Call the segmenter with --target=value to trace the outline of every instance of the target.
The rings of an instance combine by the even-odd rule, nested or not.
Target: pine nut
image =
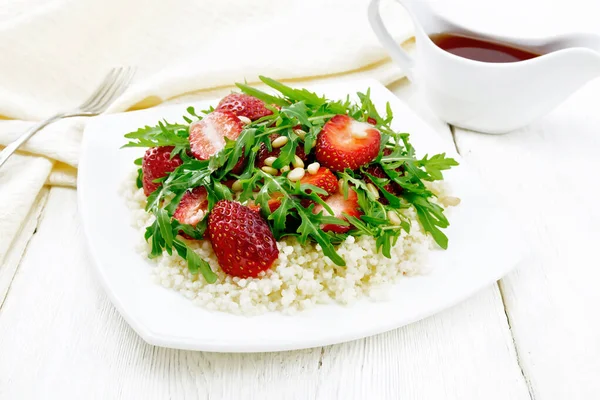
[[[285,166],[281,168],[280,171],[283,175],[283,173],[291,171],[290,170],[290,166]]]
[[[294,155],[294,160],[292,163],[292,165],[296,168],[304,168],[304,163],[303,161],[298,155]]]
[[[396,226],[400,226],[402,221],[396,212],[390,210],[390,211],[387,212],[388,219],[391,224]]]
[[[301,129],[294,129],[294,133],[299,137],[300,137],[300,139],[304,140],[306,135],[306,132]]]
[[[275,175],[274,176],[278,174],[278,170],[272,167],[268,166],[264,166],[260,169],[263,171],[268,174],[273,175]]]
[[[276,157],[270,156],[271,157],[267,157],[264,161],[264,164],[267,166],[272,166],[273,164],[277,159]]]
[[[245,125],[250,124],[252,122],[248,117],[242,116],[238,116],[238,119]]]
[[[242,184],[240,180],[236,180],[232,185],[232,190],[236,192],[239,192],[243,190]]]
[[[280,136],[273,140],[272,143],[272,147],[275,148],[279,148],[284,146],[288,141],[288,137],[284,136]]]
[[[366,186],[368,190],[372,193],[375,199],[378,199],[380,196],[379,191],[376,186],[371,183],[368,183]]]
[[[290,181],[295,182],[300,180],[304,177],[305,173],[305,170],[302,168],[294,168],[287,176],[287,177]]]
[[[341,179],[338,182],[338,189],[340,193],[343,193],[344,181],[345,180]]]
[[[440,203],[445,206],[448,207],[457,206],[461,203],[461,199],[456,197],[450,196],[445,196],[447,197],[440,198]]]
[[[318,174],[317,173],[320,167],[320,164],[317,162],[313,162],[307,167],[307,171],[312,175]]]

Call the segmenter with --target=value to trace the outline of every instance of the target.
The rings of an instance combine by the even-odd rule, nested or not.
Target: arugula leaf
[[[269,78],[263,76],[259,76],[259,78],[262,82],[280,92],[291,101],[296,102],[303,102],[307,105],[314,106],[318,107],[326,103],[326,99],[323,97],[321,97],[316,94],[305,89],[295,89],[288,86],[284,84]]]
[[[270,95],[260,90],[247,85],[246,84],[236,83],[236,86],[244,92],[244,93],[257,98],[261,100],[267,104],[274,104],[280,106],[285,106],[290,103],[281,98]]]
[[[143,187],[143,172],[142,168],[138,168],[137,172],[136,181],[136,187],[139,189]]]
[[[171,225],[170,217],[164,209],[159,209],[156,213],[157,221],[159,228],[161,234],[165,243],[165,248],[168,253],[171,254],[171,249],[173,245],[173,233]]]
[[[189,114],[197,119],[202,119],[202,117],[196,114],[195,108],[191,106],[190,106],[186,108],[186,110]]]
[[[317,126],[313,125],[306,134],[304,140],[304,148],[305,154],[310,154],[316,142],[318,134],[319,134],[322,128],[322,126]]]
[[[368,117],[370,117],[376,120],[379,125],[384,121],[377,111],[370,97],[370,87],[365,94],[361,93],[357,93],[362,105],[360,110]]]
[[[189,270],[192,274],[196,274],[200,272],[208,283],[212,283],[216,282],[217,276],[212,270],[209,264],[204,260],[188,246],[182,241],[176,238],[173,243],[180,257],[184,258],[187,261]]]
[[[282,147],[279,155],[277,159],[273,164],[273,168],[279,169],[286,165],[289,165],[294,159],[296,149],[297,145],[297,135],[293,134],[288,137],[288,142]]]
[[[436,154],[429,159],[426,154],[419,162],[419,164],[424,167],[429,174],[432,180],[443,180],[442,170],[447,170],[454,166],[458,166],[459,165],[457,161],[451,158],[446,158],[445,152],[440,154]]]
[[[392,112],[391,106],[389,102],[387,102],[386,105],[386,117],[383,121],[383,124],[388,125],[392,122],[393,118],[393,110]]]
[[[312,204],[311,206],[311,210],[304,209],[301,205],[297,212],[301,218],[301,224],[298,228],[297,232],[300,234],[299,239],[300,243],[305,243],[309,236],[317,242],[321,246],[323,253],[333,261],[337,265],[342,266],[346,265],[345,261],[335,250],[328,237],[320,227],[323,216],[317,216],[312,213]]]
[[[174,146],[179,149],[184,149],[189,148],[189,142],[188,138],[189,134],[187,125],[175,124],[161,121],[154,127],[146,126],[135,131],[125,134],[125,138],[132,139],[121,148],[132,147],[146,147],[169,146]]]
[[[436,243],[443,249],[447,249],[448,245],[448,237],[438,228],[445,228],[449,226],[449,222],[443,213],[443,208],[436,204],[432,203],[427,199],[419,196],[410,195],[406,197],[413,205],[416,209],[418,218],[425,231],[430,232]]]
[[[308,113],[308,108],[305,103],[301,101],[288,106],[285,106],[281,108],[280,112],[290,118],[295,118],[301,123],[299,124],[310,126],[311,122],[309,121],[307,111]]]

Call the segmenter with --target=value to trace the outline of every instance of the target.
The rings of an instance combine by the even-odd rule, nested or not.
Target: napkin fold
[[[27,0],[9,0],[0,12],[0,77],[0,148],[8,144],[38,121],[76,106],[92,93],[110,68],[120,65],[130,65],[138,68],[135,80],[128,90],[111,105],[108,112],[119,112],[150,107],[165,103],[184,102],[221,96],[231,91],[235,81],[258,82],[258,75],[299,82],[370,76],[386,84],[402,78],[403,73],[393,66],[371,30],[366,15],[368,0],[257,0],[253,1],[213,0],[128,0]],[[3,262],[17,263],[31,233],[25,227],[35,226],[46,197],[44,186],[75,186],[80,142],[87,119],[77,118],[52,124],[29,140],[22,148],[0,171],[0,300],[2,296],[2,273],[12,269]],[[386,3],[384,14],[398,43],[409,43],[413,25],[400,7]]]

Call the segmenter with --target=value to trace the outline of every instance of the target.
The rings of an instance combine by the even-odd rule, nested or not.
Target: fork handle
[[[36,133],[48,125],[59,120],[72,117],[83,116],[89,116],[96,115],[95,113],[83,112],[76,112],[72,113],[61,113],[40,122],[25,132],[14,141],[5,147],[0,153],[0,168],[4,165],[10,156],[24,143]]]
[[[25,132],[15,140],[6,146],[0,153],[0,166],[1,168],[11,155],[24,143],[36,133],[48,125],[63,118],[64,118],[64,114],[58,114],[41,122],[40,122]]]

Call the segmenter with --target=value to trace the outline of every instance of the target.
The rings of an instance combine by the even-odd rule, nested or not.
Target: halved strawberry
[[[304,176],[300,181],[301,184],[308,184],[316,186],[325,190],[330,194],[337,192],[338,188],[338,179],[329,169],[324,167],[320,167],[316,174],[313,175],[308,173],[304,175]],[[327,195],[319,195],[323,198],[327,197]]]
[[[192,154],[198,159],[202,160],[206,160],[224,148],[225,144],[225,137],[235,141],[243,129],[243,123],[232,113],[228,111],[214,111],[201,120],[194,123],[190,126],[189,140]]]
[[[223,98],[219,103],[216,109],[218,111],[229,111],[238,116],[243,116],[248,118],[253,121],[272,114],[272,111],[266,108],[263,101],[250,95],[239,93],[231,93]]]
[[[264,143],[262,143],[257,153],[255,165],[259,168],[265,166],[264,161],[269,157],[279,157],[281,152],[281,148],[274,148],[270,151],[268,151]],[[308,161],[308,157],[304,151],[304,146],[300,143],[296,148],[295,153],[298,157],[304,161]],[[281,135],[279,135],[274,134],[270,138],[272,141]]]
[[[208,209],[208,203],[207,192],[204,187],[196,187],[190,191],[186,192],[182,198],[173,216],[179,223],[195,226],[203,219]]]
[[[343,193],[337,192],[326,199],[325,202],[331,208],[334,213],[333,216],[341,219],[348,220],[341,214],[343,213],[358,218],[361,214],[358,202],[358,197],[355,191],[351,187],[348,191],[348,198],[345,200]],[[346,233],[353,227],[349,226],[345,226],[334,224],[324,224],[320,227],[325,231],[330,231],[338,233]],[[318,204],[313,210],[313,213],[317,214],[323,210],[324,215],[331,215],[322,205]]]
[[[374,160],[378,156],[381,139],[381,135],[379,131],[371,125],[366,123],[357,121],[346,115],[336,115],[326,123],[318,136],[315,148],[317,161],[323,166],[327,167],[336,172],[340,172],[347,168],[354,170]]]
[[[181,158],[177,155],[171,159],[171,153],[174,148],[173,146],[152,147],[146,151],[142,161],[143,183],[143,187],[145,195],[148,196],[162,185],[159,183],[155,183],[154,180],[161,178],[176,169],[182,162]]]
[[[221,200],[213,207],[208,220],[208,235],[220,266],[224,272],[230,275],[242,278],[255,277],[261,272],[269,269],[278,257],[279,251],[274,237],[266,221],[256,212],[237,202],[226,200]]]

